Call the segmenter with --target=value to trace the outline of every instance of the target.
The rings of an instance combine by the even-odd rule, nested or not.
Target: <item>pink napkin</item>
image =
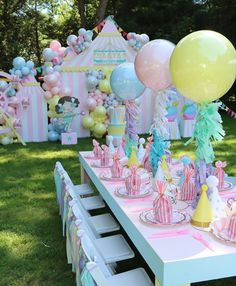
[[[101,166],[105,166],[104,167],[109,165],[109,150],[108,146],[104,145],[102,146],[103,150],[101,154]]]

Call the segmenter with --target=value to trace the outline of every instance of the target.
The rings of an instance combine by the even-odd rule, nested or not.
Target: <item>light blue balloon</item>
[[[13,67],[17,69],[21,69],[26,63],[24,58],[22,57],[17,57],[13,59]]]
[[[30,60],[26,62],[26,66],[30,69],[33,69],[34,67],[34,62]]]
[[[51,122],[48,126],[48,131],[54,131],[54,127],[52,123]]]
[[[53,131],[49,131],[48,134],[48,140],[52,142],[55,142],[59,140],[59,134],[57,132]]]
[[[4,92],[8,87],[8,83],[5,81],[0,81],[0,91]]]
[[[7,96],[10,97],[14,96],[16,93],[15,89],[11,88],[7,91]]]
[[[22,77],[22,73],[20,69],[18,69],[14,71],[14,74],[19,77],[21,78]]]
[[[23,68],[21,69],[22,75],[27,76],[28,74],[29,76],[30,70],[27,66],[23,66],[25,67],[21,67]]]
[[[116,95],[118,99],[125,100],[133,100],[138,97],[141,96],[145,89],[145,87],[139,80],[135,72],[134,64],[132,63],[123,63],[115,68],[112,73],[110,79],[110,83],[112,90]]]

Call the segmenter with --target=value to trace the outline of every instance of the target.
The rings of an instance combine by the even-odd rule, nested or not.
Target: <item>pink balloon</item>
[[[95,96],[94,92],[92,92],[88,94],[90,95],[88,96],[94,97]]]
[[[98,106],[102,106],[103,104],[103,100],[102,99],[98,99],[97,102]]]
[[[10,106],[8,106],[6,111],[7,111],[8,114],[12,116],[15,116],[16,115],[15,108],[14,108]]]
[[[86,104],[88,109],[91,111],[95,109],[96,105],[96,100],[93,98],[89,97],[87,100]]]
[[[60,88],[56,86],[52,88],[51,91],[52,94],[55,95],[59,94],[60,89],[58,89]]]
[[[105,92],[104,94],[103,92],[102,97],[103,100],[107,98],[107,94]]]
[[[97,96],[101,96],[102,92],[98,89],[96,89],[94,93],[96,97]]]
[[[47,91],[48,90],[51,88],[45,83],[43,83],[42,86],[43,89]]]
[[[52,93],[49,91],[47,91],[44,93],[44,97],[46,100],[50,100],[52,97]]]
[[[12,96],[14,97],[11,97],[9,101],[9,105],[13,107],[17,107],[19,104],[19,100],[16,96]]]
[[[135,70],[138,77],[141,82],[147,87],[157,91],[165,89],[171,85],[171,77],[169,67],[170,58],[173,51],[175,47],[175,45],[169,41],[160,39],[151,41],[142,47],[138,53],[135,59]]]
[[[55,40],[53,40],[50,44],[50,48],[54,51],[58,51],[61,47],[61,45],[59,41]]]
[[[71,89],[67,87],[63,87],[65,88],[62,88],[61,93],[65,96],[71,96]]]
[[[57,85],[58,79],[56,75],[55,74],[51,74],[46,76],[45,75],[45,80],[48,85],[53,86]]]

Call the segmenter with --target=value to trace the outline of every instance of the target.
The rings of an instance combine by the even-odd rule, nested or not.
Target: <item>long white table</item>
[[[84,156],[93,154],[90,152],[80,152],[79,157],[81,165],[81,179],[82,183],[88,180],[92,181],[116,217],[145,260],[155,275],[156,279],[155,286],[186,286],[193,282],[212,280],[227,277],[236,276],[236,246],[232,244],[227,244],[214,237],[211,233],[201,232],[203,236],[211,245],[214,250],[213,252],[189,235],[170,237],[163,239],[150,239],[150,235],[155,233],[164,231],[170,229],[167,227],[155,227],[143,224],[139,219],[139,215],[142,209],[151,208],[155,195],[150,196],[141,200],[129,200],[115,196],[114,192],[117,187],[122,186],[123,182],[117,183],[102,181],[99,176],[102,169],[98,168],[92,168],[91,165],[92,160],[83,158]],[[186,229],[194,232],[198,231],[189,224],[176,227],[176,229],[180,230]]]

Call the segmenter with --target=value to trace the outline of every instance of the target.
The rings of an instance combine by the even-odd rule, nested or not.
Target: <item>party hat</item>
[[[139,166],[139,164],[136,153],[135,147],[136,146],[132,145],[131,150],[131,154],[130,156],[127,164],[129,168],[132,164],[133,165]]]
[[[201,187],[201,195],[197,206],[191,220],[191,223],[193,226],[205,228],[209,227],[210,224],[213,219],[213,214],[210,203],[208,199],[207,194],[208,186],[204,184]]]
[[[167,180],[170,181],[172,180],[172,177],[168,166],[166,161],[166,157],[164,154],[162,157],[162,164],[161,162],[162,169],[164,173]]]

